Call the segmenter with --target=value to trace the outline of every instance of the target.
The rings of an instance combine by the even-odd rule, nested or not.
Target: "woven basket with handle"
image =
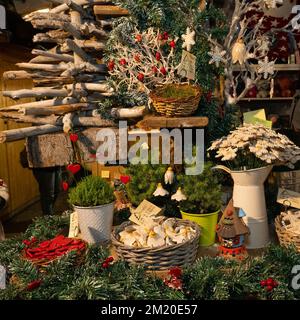
[[[202,92],[201,88],[198,86],[194,86],[187,84],[171,84],[164,86],[158,87],[149,94],[150,98],[152,101],[154,108],[158,114],[163,115],[169,117],[184,116],[188,116],[193,114],[197,110],[200,100]],[[184,90],[185,88],[190,90],[193,92],[190,96],[179,98],[167,98],[163,97],[163,92],[169,87],[173,87],[174,89],[178,88],[178,90]]]
[[[277,216],[275,220],[275,227],[277,235],[279,239],[280,245],[286,247],[293,245],[295,246],[298,252],[300,252],[300,234],[298,234],[292,231],[285,228],[281,223],[281,216]]]
[[[200,228],[196,223],[188,220],[177,219],[176,222],[177,226],[183,225],[192,227],[196,232],[194,237],[182,243],[169,246],[165,246],[154,248],[149,247],[143,248],[138,248],[125,245],[119,241],[119,233],[124,230],[127,226],[131,225],[131,222],[125,222],[119,226],[115,227],[112,233],[112,243],[114,246],[117,254],[119,258],[124,260],[131,264],[137,264],[142,265],[147,269],[153,271],[159,271],[168,269],[175,266],[182,266],[190,264],[195,261],[199,244]]]

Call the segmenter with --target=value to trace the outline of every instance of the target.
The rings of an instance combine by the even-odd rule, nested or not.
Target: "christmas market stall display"
[[[300,160],[300,149],[285,136],[261,125],[250,125],[246,124],[233,131],[227,136],[215,141],[208,150],[216,151],[216,157],[229,166],[219,165],[215,167],[229,173],[234,181],[233,196],[234,206],[243,209],[246,214],[244,220],[250,230],[250,234],[247,245],[248,248],[261,248],[267,246],[270,241],[269,234],[264,189],[264,182],[271,171],[274,165],[285,165],[293,168],[295,163]]]
[[[89,243],[98,243],[108,241],[110,241],[110,236],[112,228],[115,196],[113,188],[109,183],[100,177],[96,176],[87,176],[78,183],[76,187],[70,190],[69,195],[69,202],[71,203],[78,214],[79,227],[81,232],[82,238]]]
[[[247,227],[242,219],[245,216],[242,210],[234,207],[233,200],[231,200],[228,204],[217,226],[217,234],[219,238],[220,244],[219,249],[219,255],[225,258],[245,259],[247,256],[247,252],[245,248],[245,237],[249,232],[249,228]]]
[[[216,175],[212,170],[212,165],[208,163],[205,166],[204,171],[199,175],[188,175],[182,174],[177,177],[182,188],[182,192],[179,188],[179,196],[183,191],[184,198],[181,197],[182,201],[179,202],[179,206],[181,213],[183,219],[194,221],[200,225],[201,229],[200,245],[205,246],[209,246],[215,244],[215,231],[221,206],[221,199],[222,195],[221,190],[221,186]]]

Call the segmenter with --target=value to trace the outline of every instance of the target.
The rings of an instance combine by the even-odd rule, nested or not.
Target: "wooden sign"
[[[196,64],[196,57],[192,54],[187,51],[183,50],[181,62],[178,69],[178,74],[182,76],[191,80],[195,80]]]

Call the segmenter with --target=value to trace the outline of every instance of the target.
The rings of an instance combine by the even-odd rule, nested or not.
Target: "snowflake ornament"
[[[268,77],[268,75],[273,75],[274,73],[274,67],[275,61],[271,61],[269,62],[267,55],[263,61],[258,61],[258,71],[257,69],[258,74],[264,74],[264,79],[267,79]]]
[[[195,45],[195,31],[190,29],[189,27],[188,27],[185,34],[182,35],[182,40],[183,38],[184,42],[182,46],[182,48],[187,50],[189,53],[191,50],[193,45]]]
[[[208,55],[211,56],[211,61],[210,59],[209,64],[215,63],[218,68],[220,64],[220,62],[225,62],[224,55],[225,57],[226,52],[225,50],[221,51],[221,50],[217,45],[213,50],[213,51],[208,52]]]

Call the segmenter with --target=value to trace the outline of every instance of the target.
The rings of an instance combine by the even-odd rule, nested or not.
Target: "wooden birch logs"
[[[111,3],[111,0],[74,0],[75,3],[79,5],[89,5],[100,4]],[[50,13],[60,13],[69,9],[69,7],[67,3],[62,4],[50,10]]]
[[[59,61],[70,62],[74,62],[74,57],[68,54],[62,54],[56,53],[49,51],[40,50],[36,49],[32,49],[32,54],[49,58],[51,59],[46,62],[51,61]],[[31,64],[33,61],[35,58],[31,60]]]

